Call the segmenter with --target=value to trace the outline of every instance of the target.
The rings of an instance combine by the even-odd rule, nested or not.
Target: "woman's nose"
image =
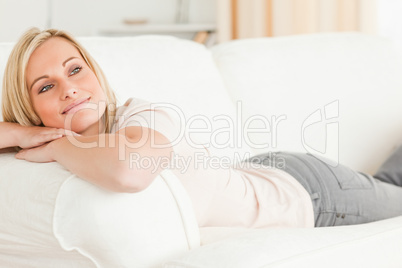
[[[65,100],[69,98],[76,98],[77,94],[77,92],[78,92],[76,88],[73,87],[70,87],[66,88],[66,89],[62,91],[62,95],[61,96],[62,100]]]

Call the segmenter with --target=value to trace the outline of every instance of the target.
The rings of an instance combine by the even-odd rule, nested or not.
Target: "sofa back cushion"
[[[282,150],[307,152],[345,164],[362,171],[374,172],[380,164],[402,140],[402,124],[398,123],[402,115],[402,62],[390,41],[382,38],[356,33],[333,33],[327,34],[304,35],[287,37],[266,38],[235,41],[217,46],[212,49],[215,60],[233,100],[241,102],[243,112],[244,122],[254,117],[253,125],[257,128],[264,129],[264,124],[269,126],[263,132],[250,135],[251,145],[256,153]]]

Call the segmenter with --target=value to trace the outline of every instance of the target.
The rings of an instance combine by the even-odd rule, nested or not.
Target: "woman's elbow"
[[[142,166],[137,164],[133,165],[130,161],[117,161],[114,170],[117,172],[113,172],[114,179],[118,184],[122,192],[126,192],[133,193],[142,191],[148,187],[159,174],[163,170],[162,166],[159,162],[159,158],[170,161],[171,157],[172,147],[168,147],[162,150],[159,150],[153,154],[153,161],[150,156],[148,160],[151,164],[146,166]],[[149,150],[145,149],[145,153],[140,153],[140,155],[150,155]]]
[[[142,191],[146,189],[150,185],[157,175],[152,173],[145,170],[138,170],[130,169],[125,166],[121,166],[112,174],[113,178],[112,179],[115,183],[118,192],[130,193],[134,193]]]

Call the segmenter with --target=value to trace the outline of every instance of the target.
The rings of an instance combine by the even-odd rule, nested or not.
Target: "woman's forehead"
[[[37,47],[31,55],[28,61],[26,68],[26,79],[28,84],[31,83],[38,77],[46,75],[53,70],[56,70],[53,68],[65,68],[64,63],[67,59],[72,58],[76,58],[83,59],[77,48],[73,45],[67,40],[61,37],[52,37]]]
[[[74,45],[64,38],[60,37],[52,37],[43,43],[35,49],[31,56],[29,61],[35,60],[37,58],[41,58],[46,57],[52,59],[61,59],[67,56],[77,56],[81,57],[80,53]]]

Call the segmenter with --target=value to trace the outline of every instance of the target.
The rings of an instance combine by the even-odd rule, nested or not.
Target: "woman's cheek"
[[[48,105],[43,104],[41,108],[37,112],[43,124],[46,126],[60,127],[63,123],[60,119],[59,114],[57,107],[52,107]]]

